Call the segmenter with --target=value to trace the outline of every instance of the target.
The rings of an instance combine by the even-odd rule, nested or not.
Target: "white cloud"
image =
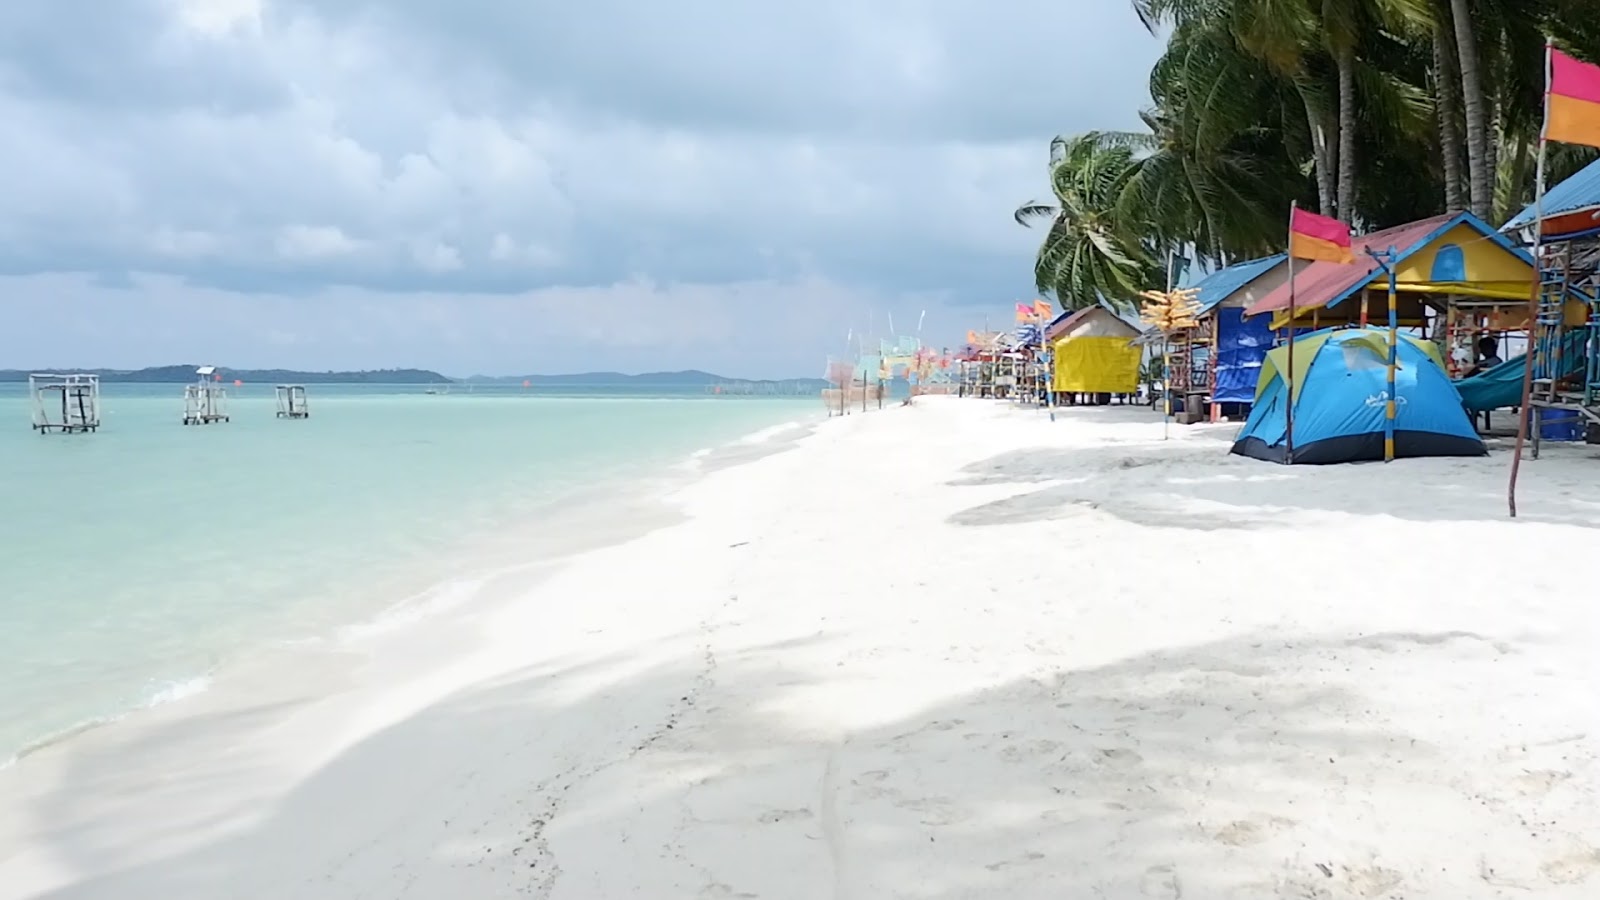
[[[434,0],[124,0],[110,4],[64,0],[34,17],[0,5],[0,111],[9,132],[0,145],[0,271],[25,276],[143,271],[223,297],[277,297],[321,289],[290,345],[332,367],[380,345],[357,342],[337,304],[366,305],[395,290],[392,308],[422,316],[422,297],[442,298],[426,334],[442,346],[450,333],[500,346],[492,315],[504,295],[538,313],[527,329],[581,331],[640,352],[778,360],[733,349],[715,311],[752,292],[784,298],[786,329],[765,341],[799,345],[850,324],[843,303],[887,309],[925,302],[1004,305],[1028,290],[1036,234],[1017,228],[1008,215],[1016,203],[1042,195],[1046,143],[1057,130],[1130,126],[1157,43],[1142,36],[1129,8],[1033,0],[987,8],[948,0],[750,6],[728,0],[693,0],[669,6],[630,0],[534,7],[508,0],[463,5]],[[568,315],[561,303],[586,304],[599,291],[631,317],[621,324]],[[625,343],[635,326],[659,314],[676,343]],[[493,371],[521,364],[513,345],[481,365]],[[156,340],[143,351],[153,364],[178,349]],[[702,328],[680,324],[697,311],[709,318]]]
[[[362,245],[345,234],[340,228],[328,226],[292,225],[281,229],[276,243],[277,255],[292,260],[314,260],[348,255],[359,250]]]

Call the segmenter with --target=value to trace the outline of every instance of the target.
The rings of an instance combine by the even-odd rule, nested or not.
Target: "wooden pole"
[[[1517,514],[1516,491],[1521,460],[1533,412],[1531,402],[1534,364],[1536,359],[1536,342],[1538,331],[1538,309],[1543,274],[1541,265],[1543,202],[1546,185],[1546,170],[1548,141],[1549,95],[1552,60],[1552,46],[1547,40],[1545,59],[1545,81],[1544,114],[1540,137],[1536,167],[1536,188],[1534,204],[1533,276],[1528,309],[1528,335],[1518,430],[1509,475],[1507,496],[1509,517],[1515,518]]]

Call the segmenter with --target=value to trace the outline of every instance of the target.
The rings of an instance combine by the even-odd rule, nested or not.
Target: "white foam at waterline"
[[[761,429],[738,439],[734,443],[749,445],[765,443],[785,434],[790,431],[806,427],[808,423],[802,420],[794,420]]]
[[[357,642],[390,632],[463,605],[474,597],[498,573],[487,573],[476,576],[451,579],[405,599],[388,607],[374,617],[339,629],[336,640],[346,643]]]
[[[203,693],[210,688],[212,680],[210,676],[201,676],[181,681],[171,682],[158,689],[144,704],[144,708],[149,709],[168,703],[175,702]]]
[[[152,709],[202,694],[211,687],[212,679],[209,674],[178,681],[166,682],[153,691],[143,703],[131,709],[118,713],[90,717],[22,746],[9,756],[0,759],[0,771],[8,768],[26,756],[63,742],[90,730],[115,724],[136,711]]]

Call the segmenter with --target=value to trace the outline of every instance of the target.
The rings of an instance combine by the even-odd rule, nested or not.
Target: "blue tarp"
[[[1217,310],[1217,362],[1212,403],[1250,403],[1254,401],[1261,367],[1264,359],[1273,346],[1274,336],[1270,326],[1271,316],[1243,317],[1243,308],[1230,307]]]
[[[1279,254],[1274,256],[1239,263],[1217,271],[1205,277],[1195,287],[1199,292],[1195,298],[1199,313],[1207,312],[1286,259],[1286,255]]]

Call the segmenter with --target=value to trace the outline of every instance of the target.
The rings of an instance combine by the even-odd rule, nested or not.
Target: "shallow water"
[[[207,673],[253,647],[332,637],[382,618],[386,610],[450,603],[453,583],[540,552],[528,535],[560,527],[549,519],[595,490],[641,489],[692,454],[766,427],[821,415],[816,398],[710,398],[697,394],[640,396],[602,389],[563,396],[509,389],[427,395],[420,386],[310,386],[311,419],[277,420],[270,386],[230,388],[231,422],[208,426],[180,426],[182,385],[105,385],[103,427],[96,435],[37,435],[29,429],[24,385],[0,385],[0,646],[0,760],[53,734],[204,688]]]

